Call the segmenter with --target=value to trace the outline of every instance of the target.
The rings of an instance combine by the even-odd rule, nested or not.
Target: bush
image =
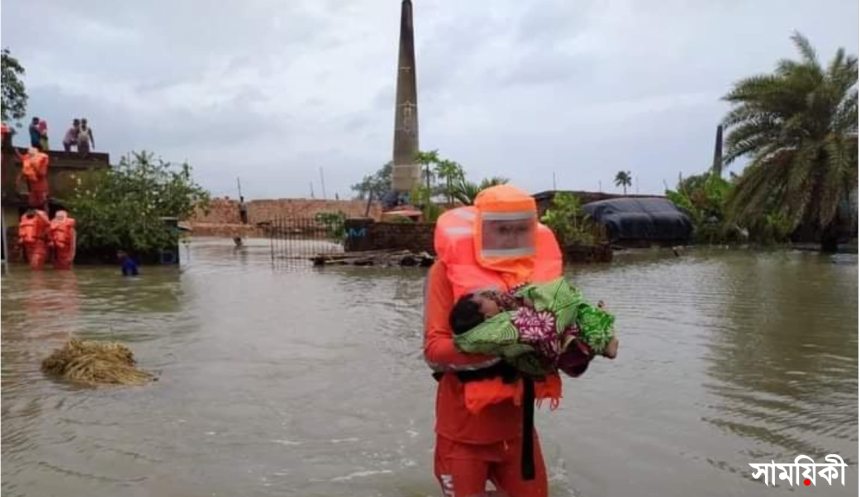
[[[336,212],[320,212],[316,214],[315,219],[318,222],[324,225],[327,238],[335,242],[342,242],[346,236],[345,226],[346,214],[340,210]]]
[[[731,183],[716,175],[709,172],[704,174],[690,177],[679,183],[677,190],[666,190],[666,197],[690,217],[694,227],[694,238],[697,243],[722,243],[728,241],[731,231],[726,224],[725,204],[732,188]]]
[[[600,228],[591,222],[589,216],[582,211],[579,199],[571,193],[556,193],[550,207],[540,220],[553,231],[562,246],[583,245],[593,245],[601,241]]]
[[[727,207],[736,191],[733,183],[709,172],[701,175],[692,176],[679,183],[677,190],[666,190],[666,197],[689,216],[694,226],[694,239],[696,243],[707,244],[718,244],[749,240],[765,244],[783,243],[787,240],[792,231],[790,220],[784,215],[779,213],[779,206],[771,205],[761,216],[748,218],[742,225],[730,223]]]
[[[178,232],[165,224],[162,217],[174,217],[182,220],[191,216],[196,208],[208,209],[209,193],[191,179],[191,168],[186,162],[177,168],[161,159],[155,160],[153,154],[145,152],[132,152],[111,169],[94,171],[80,183],[69,201],[70,212],[77,220],[78,248],[83,250],[116,249],[144,252],[174,247],[178,240]]]

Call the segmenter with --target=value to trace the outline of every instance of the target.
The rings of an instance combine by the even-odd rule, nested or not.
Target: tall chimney
[[[411,0],[402,0],[396,94],[395,124],[393,147],[393,166],[392,188],[400,193],[409,191],[420,185],[420,165],[416,164],[414,156],[419,149],[416,68]]]
[[[716,135],[714,153],[712,168],[712,172],[718,176],[721,176],[722,172],[723,160],[722,150],[723,142],[723,126],[718,124]]]

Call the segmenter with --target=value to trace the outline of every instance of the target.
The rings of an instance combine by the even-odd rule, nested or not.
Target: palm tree
[[[798,32],[791,37],[800,54],[800,60],[781,60],[772,74],[754,76],[739,81],[724,98],[734,106],[723,121],[729,132],[726,141],[726,165],[743,156],[750,156],[749,164],[740,177],[728,204],[729,217],[735,222],[743,219],[754,222],[770,213],[782,214],[788,219],[792,230],[803,224],[814,226],[822,232],[822,249],[834,251],[837,237],[837,211],[840,201],[845,201],[856,187],[858,167],[857,146],[858,59],[840,48],[826,68],[821,65],[809,41]]]
[[[615,183],[616,187],[623,187],[624,196],[628,193],[626,191],[627,187],[632,185],[632,177],[630,171],[619,171],[616,175],[615,179]]]
[[[438,161],[435,168],[437,177],[444,181],[445,183],[443,190],[448,199],[448,203],[452,204],[454,200],[454,196],[453,194],[455,182],[463,178],[464,176],[464,172],[462,166],[458,163],[454,161],[444,159]]]
[[[456,200],[465,205],[472,205],[479,193],[483,190],[491,187],[508,183],[509,179],[502,177],[497,177],[485,178],[478,184],[468,181],[462,176],[454,186],[452,192],[453,196]]]

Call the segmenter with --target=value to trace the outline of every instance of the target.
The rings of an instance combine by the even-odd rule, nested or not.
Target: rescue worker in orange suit
[[[53,264],[55,269],[61,269],[65,270],[70,269],[75,255],[76,241],[75,219],[71,218],[65,210],[59,210],[51,222],[50,231],[50,245],[53,250]]]
[[[4,123],[0,123],[0,157],[1,157],[6,155],[1,152],[5,150],[7,142],[7,137],[10,133],[10,128]],[[5,170],[0,165],[0,174],[5,177]]]
[[[16,180],[16,188],[20,187],[20,180],[22,176],[25,179],[28,186],[28,206],[35,209],[47,210],[48,205],[48,171],[49,159],[48,155],[38,150],[38,148],[31,147],[26,155],[22,155],[16,151],[22,163],[21,173]]]
[[[483,373],[500,367],[502,361],[497,357],[461,353],[455,347],[448,315],[462,294],[490,288],[505,291],[521,283],[548,281],[562,275],[561,251],[552,232],[538,222],[535,201],[526,193],[507,184],[483,190],[473,205],[447,211],[438,220],[435,233],[435,246],[438,258],[428,273],[425,291],[425,359],[437,378],[435,472],[446,497],[462,497],[483,494],[488,479],[509,497],[544,497],[548,495],[548,480],[539,442],[533,427],[534,401],[548,400],[553,409],[561,399],[561,380],[557,374],[550,374],[542,381],[520,378],[512,381],[500,373],[494,377]],[[585,371],[591,357],[583,356],[581,363],[567,373],[575,377]]]
[[[48,242],[51,223],[44,211],[33,209],[31,208],[21,217],[19,225],[19,245],[24,248],[31,269],[40,270],[44,267],[48,252]]]

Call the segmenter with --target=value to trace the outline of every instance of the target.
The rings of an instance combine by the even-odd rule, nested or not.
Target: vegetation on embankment
[[[675,190],[666,191],[667,196],[693,219],[697,243],[722,243],[743,240],[765,243],[782,243],[800,230],[813,234],[820,241],[822,250],[835,251],[838,239],[857,229],[856,200],[852,202],[851,195],[856,195],[858,175],[857,132],[858,119],[857,108],[857,58],[840,48],[826,67],[822,66],[810,42],[798,33],[792,37],[800,55],[800,60],[780,60],[774,72],[745,78],[735,84],[724,99],[733,106],[722,122],[727,129],[725,166],[745,156],[750,161],[740,175],[733,175],[729,182],[719,176],[721,168],[681,181]]]
[[[197,208],[205,208],[209,201],[209,193],[196,183],[191,176],[191,167],[186,163],[177,166],[156,158],[150,152],[133,152],[121,159],[119,164],[107,170],[94,171],[83,179],[67,202],[72,216],[77,219],[78,250],[97,252],[121,249],[134,252],[147,252],[175,247],[180,233],[166,222],[164,218],[177,218],[181,221],[192,215]]]

